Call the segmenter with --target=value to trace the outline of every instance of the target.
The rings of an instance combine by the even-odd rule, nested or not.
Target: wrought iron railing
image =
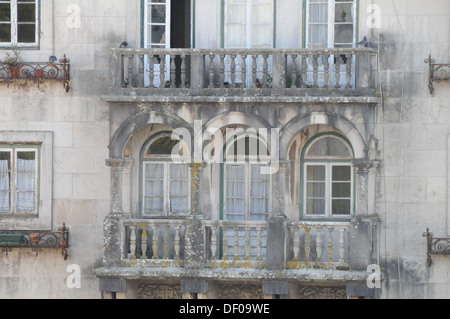
[[[36,231],[32,230],[22,231],[0,231],[0,248],[1,252],[8,256],[8,253],[13,251],[13,249],[22,248],[31,248],[32,251],[36,253],[36,256],[45,249],[61,249],[61,253],[65,261],[68,257],[69,237],[69,229],[63,222],[63,226],[58,228],[57,232],[49,231]]]
[[[0,62],[0,81],[7,83],[8,86],[15,81],[22,79],[32,80],[39,86],[43,81],[54,80],[62,82],[64,88],[68,93],[70,89],[70,60],[65,56],[57,62],[24,62],[13,64],[5,62]]]

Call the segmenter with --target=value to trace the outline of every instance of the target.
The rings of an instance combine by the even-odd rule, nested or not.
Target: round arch
[[[128,118],[115,132],[112,138],[109,146],[110,152],[110,158],[122,158],[124,154],[124,150],[127,143],[131,136],[145,126],[155,124],[163,124],[175,128],[185,128],[191,133],[191,139],[193,139],[194,135],[192,126],[183,119],[173,114],[162,111],[152,111],[147,113],[141,113]]]
[[[308,126],[322,124],[331,126],[340,132],[350,143],[354,151],[355,159],[361,159],[366,158],[366,144],[363,138],[353,123],[339,115],[326,113],[312,113],[310,114],[296,117],[286,124],[280,132],[280,160],[287,159],[290,145],[295,136]]]

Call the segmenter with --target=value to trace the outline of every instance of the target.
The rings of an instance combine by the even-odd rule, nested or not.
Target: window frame
[[[52,214],[53,182],[53,132],[43,131],[0,131],[0,140],[3,148],[12,148],[17,145],[17,149],[27,149],[39,147],[37,166],[37,185],[36,189],[37,213],[32,215],[17,214],[15,215],[5,215],[0,214],[0,229],[15,230],[52,230]]]
[[[259,45],[253,46],[253,39],[252,32],[254,24],[253,21],[253,0],[241,0],[246,2],[246,18],[245,27],[246,41],[244,48],[250,48],[254,47],[261,48],[274,48],[276,42],[275,38],[276,34],[276,0],[268,0],[268,2],[271,2],[271,18],[270,27],[272,36],[271,37],[271,44],[268,46],[263,46]],[[227,34],[228,30],[227,25],[228,8],[228,0],[222,0],[222,48],[242,48],[238,45],[230,45],[227,41]]]
[[[191,176],[188,164],[185,162],[181,163],[173,162],[170,155],[160,154],[147,154],[152,144],[162,138],[171,137],[172,132],[161,132],[151,137],[144,144],[141,151],[140,188],[140,213],[143,218],[172,217],[186,217],[191,215]],[[164,166],[163,181],[163,211],[159,212],[145,212],[146,182],[146,177],[145,172],[147,164],[160,164]],[[184,165],[188,171],[187,178],[188,191],[186,196],[188,205],[186,213],[178,213],[170,211],[170,199],[171,201],[170,186],[171,181],[170,174],[170,165]],[[189,150],[186,144],[181,146],[184,152],[188,153]],[[187,154],[184,155],[187,157],[180,157],[181,160],[186,160],[191,157]],[[182,140],[181,143],[185,143]]]
[[[10,207],[9,211],[0,211],[0,216],[23,217],[31,217],[39,215],[39,207],[38,203],[39,193],[39,179],[40,181],[39,163],[41,158],[40,153],[41,146],[39,145],[34,146],[30,145],[0,145],[0,152],[9,152],[11,155],[10,159],[11,161],[9,185]],[[23,210],[19,210],[17,206],[19,190],[18,187],[18,152],[33,152],[35,156],[34,173],[35,171],[34,182],[34,210],[30,211]]]
[[[359,9],[359,0],[355,0],[351,1],[349,0],[342,2],[344,4],[348,2],[353,2],[353,38],[351,44],[344,43],[346,44],[335,43],[335,25],[337,24],[335,20],[336,10],[336,0],[328,0],[327,5],[328,3],[327,31],[327,42],[325,48],[332,48],[341,47],[344,45],[348,45],[351,47],[355,47],[357,42],[358,33]],[[311,48],[310,37],[310,8],[311,0],[304,0],[303,15],[304,24],[303,47],[306,48]]]
[[[260,219],[253,219],[252,216],[260,216],[265,214],[253,214],[251,211],[251,203],[252,197],[251,193],[252,177],[252,169],[254,166],[261,167],[270,167],[270,155],[259,155],[247,154],[244,156],[231,152],[232,156],[229,155],[229,149],[236,147],[234,145],[244,138],[244,149],[247,137],[249,142],[253,140],[259,143],[253,150],[260,152],[259,148],[263,146],[266,151],[270,152],[270,149],[268,145],[261,137],[250,134],[243,132],[239,133],[225,143],[223,152],[224,158],[222,165],[222,170],[221,183],[222,187],[221,192],[222,199],[221,212],[221,220],[228,220],[227,203],[228,198],[227,193],[227,170],[228,166],[244,166],[244,213],[246,221],[257,221]],[[269,177],[269,192],[267,196],[268,200],[268,211],[266,216],[266,220],[270,217],[272,206],[272,174]],[[249,150],[252,150],[249,145]]]
[[[355,176],[355,170],[353,165],[354,155],[353,149],[349,141],[344,137],[339,134],[331,132],[319,134],[311,138],[305,145],[302,152],[300,162],[300,220],[326,221],[347,220],[351,219],[355,213],[355,193],[356,189]],[[308,166],[325,166],[325,210],[323,214],[307,214],[307,182],[307,170]],[[312,146],[319,140],[328,137],[336,138],[341,141],[348,149],[351,157],[345,158],[334,156],[330,156],[319,158],[307,158],[306,155]],[[332,176],[332,168],[335,166],[350,166],[350,198],[346,197],[339,197],[333,198],[332,193],[332,185],[336,182],[344,182],[342,181],[333,181]],[[350,199],[350,210],[349,214],[332,214],[332,204],[334,199]]]
[[[5,2],[0,0],[0,4],[6,4],[11,3],[11,13],[10,20],[8,21],[11,25],[11,42],[0,42],[0,48],[35,48],[39,47],[40,35],[40,0],[34,0],[35,10],[35,18],[34,22],[26,22],[18,23],[18,4],[20,4],[21,0],[10,0],[10,2]],[[34,42],[19,42],[18,37],[18,28],[19,24],[35,24],[35,31]],[[1,24],[5,24],[8,22],[4,21],[0,23]],[[26,4],[27,2],[23,3]]]

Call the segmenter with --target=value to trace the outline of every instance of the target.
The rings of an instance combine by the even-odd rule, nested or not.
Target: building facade
[[[5,298],[287,298],[447,298],[450,294],[448,279],[448,173],[450,26],[449,1],[311,0],[205,0],[62,1],[40,0],[24,2],[13,0],[0,4],[0,223],[0,297]]]

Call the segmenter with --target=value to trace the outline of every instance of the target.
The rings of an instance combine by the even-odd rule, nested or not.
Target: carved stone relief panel
[[[175,285],[153,284],[142,284],[139,288],[138,295],[140,299],[181,299],[182,297],[180,285]]]
[[[300,286],[299,289],[299,298],[302,299],[347,299],[346,292],[346,288],[337,286],[335,287],[313,286]]]
[[[260,285],[248,284],[244,284],[220,283],[218,286],[219,291],[219,295],[221,299],[262,299],[262,286]]]

